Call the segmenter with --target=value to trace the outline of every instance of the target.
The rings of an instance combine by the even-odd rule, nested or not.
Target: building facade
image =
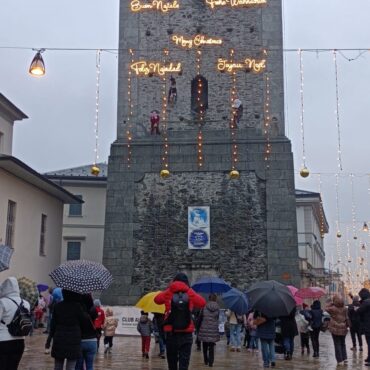
[[[146,291],[165,287],[178,270],[186,271],[192,281],[199,275],[210,274],[220,276],[242,290],[256,280],[275,279],[293,285],[300,285],[297,243],[293,161],[290,142],[284,134],[284,108],[281,0],[265,0],[244,7],[241,3],[187,0],[164,2],[121,1],[117,140],[112,144],[109,163],[103,261],[114,277],[113,285],[102,295],[108,304],[132,304]],[[189,207],[209,207],[210,225],[210,249],[189,248],[188,223]],[[156,110],[160,116],[160,135],[150,127],[156,123],[151,116]]]
[[[9,269],[1,273],[2,278],[9,276],[25,276],[37,282],[50,284],[49,272],[60,264],[63,211],[64,204],[79,204],[80,200],[28,166],[23,162],[12,156],[12,144],[14,121],[27,118],[24,114],[0,93],[0,132],[1,136],[0,165],[0,244],[8,245],[14,249]]]

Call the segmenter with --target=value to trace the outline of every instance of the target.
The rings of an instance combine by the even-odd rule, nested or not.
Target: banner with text
[[[188,249],[210,249],[210,208],[207,206],[198,206],[196,207],[188,207]]]

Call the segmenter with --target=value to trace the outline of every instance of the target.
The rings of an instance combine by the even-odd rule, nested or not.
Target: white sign
[[[137,329],[137,325],[140,319],[141,314],[141,310],[133,306],[112,306],[113,314],[114,318],[118,318],[118,326],[116,330],[116,335],[140,335]],[[149,315],[150,318],[153,315]]]
[[[188,207],[188,249],[210,249],[210,208],[207,206],[198,206],[196,207]]]

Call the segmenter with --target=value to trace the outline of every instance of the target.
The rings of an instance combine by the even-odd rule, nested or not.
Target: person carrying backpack
[[[165,291],[158,294],[154,299],[155,303],[160,304],[165,304],[165,316],[163,329],[166,335],[166,345],[168,366],[169,370],[187,370],[189,366],[192,342],[193,341],[192,334],[194,331],[194,325],[190,315],[194,307],[200,309],[205,306],[206,302],[203,297],[194,292],[190,287],[187,275],[183,273],[178,273]]]
[[[30,311],[30,304],[26,301],[21,299],[19,289],[18,282],[15,277],[9,277],[0,285],[0,368],[3,370],[17,370],[23,354],[25,346],[24,335],[27,335],[30,331],[32,327]],[[24,315],[20,315],[19,307],[23,311]],[[23,335],[13,335],[16,334],[14,330]],[[28,313],[28,322],[27,319],[27,311]],[[21,320],[16,321],[17,318]]]

